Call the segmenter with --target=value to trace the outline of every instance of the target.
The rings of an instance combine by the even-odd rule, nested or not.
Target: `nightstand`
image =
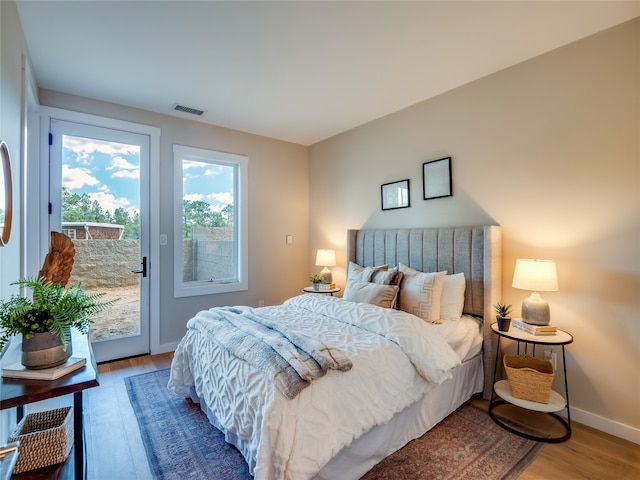
[[[307,293],[326,294],[333,296],[334,293],[338,293],[342,290],[339,288],[328,289],[322,290],[315,290],[312,286],[308,286],[303,288],[303,291]]]
[[[573,342],[573,336],[562,330],[558,329],[555,335],[533,335],[520,330],[512,326],[507,332],[499,331],[496,322],[490,326],[498,336],[493,382],[494,386],[488,414],[498,425],[515,434],[533,440],[551,443],[558,443],[568,440],[571,436],[571,425],[567,378],[566,371],[565,346]],[[500,342],[502,338],[507,338],[517,342],[517,353],[520,354],[521,344],[524,344],[524,354],[535,356],[537,346],[544,346],[561,347],[562,353],[562,368],[564,380],[564,396],[557,392],[552,390],[550,396],[549,403],[540,403],[512,397],[508,379],[496,381],[501,351]],[[567,414],[566,419],[556,414],[566,408]],[[530,345],[533,353],[528,353]]]

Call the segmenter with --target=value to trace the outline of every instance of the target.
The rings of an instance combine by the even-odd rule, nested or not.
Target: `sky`
[[[73,194],[88,194],[92,201],[97,200],[104,212],[109,211],[113,214],[116,208],[123,208],[131,214],[139,212],[140,198],[139,191],[140,161],[140,146],[63,135],[62,185]],[[184,160],[183,165],[184,176],[183,189],[184,198],[190,200],[202,200],[211,204],[212,211],[220,211],[233,200],[232,188],[233,168],[212,164]]]
[[[233,175],[234,171],[233,167],[199,161],[183,160],[183,191],[184,199],[194,201],[204,201],[210,204],[213,211],[220,211],[227,205],[233,203]]]

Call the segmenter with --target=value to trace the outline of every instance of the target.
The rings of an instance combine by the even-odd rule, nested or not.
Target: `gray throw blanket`
[[[232,354],[254,366],[270,379],[285,397],[292,399],[315,379],[325,375],[328,369],[346,371],[351,369],[352,363],[341,351],[326,345],[316,339],[267,318],[257,315],[249,309],[238,307],[220,307],[201,312],[189,322],[194,326],[199,325],[207,330],[213,340]]]

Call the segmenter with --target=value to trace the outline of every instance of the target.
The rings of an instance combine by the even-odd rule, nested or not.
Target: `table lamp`
[[[514,288],[532,291],[531,295],[523,301],[522,306],[521,315],[524,322],[534,325],[548,325],[550,321],[550,310],[548,302],[541,297],[538,291],[558,291],[558,281],[555,261],[549,260],[527,259],[517,259],[512,284]]]
[[[324,283],[332,283],[332,273],[327,267],[336,265],[336,259],[335,250],[331,249],[318,249],[316,257],[315,265],[324,267],[320,274],[325,279]]]

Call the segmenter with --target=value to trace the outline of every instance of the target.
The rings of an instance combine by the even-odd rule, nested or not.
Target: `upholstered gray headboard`
[[[347,247],[347,259],[362,266],[373,266],[387,264],[392,267],[402,263],[416,270],[430,272],[446,270],[449,274],[464,273],[466,281],[464,312],[484,318],[484,395],[487,399],[491,396],[496,339],[490,328],[495,318],[492,306],[502,300],[502,234],[500,226],[477,226],[444,228],[348,230]]]

